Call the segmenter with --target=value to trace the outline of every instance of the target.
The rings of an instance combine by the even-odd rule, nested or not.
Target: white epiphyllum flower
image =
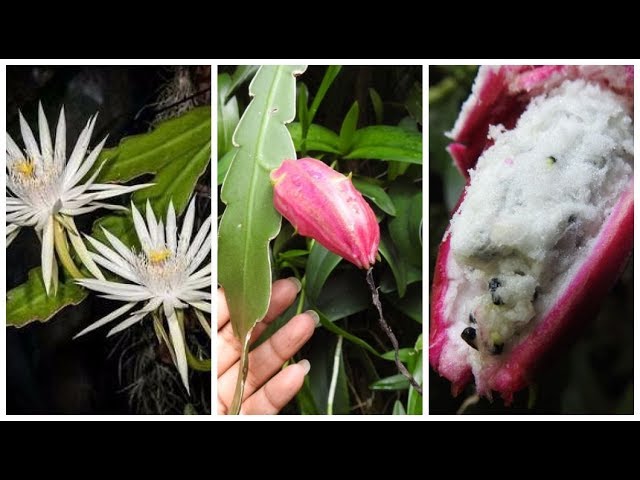
[[[77,280],[80,285],[105,294],[104,298],[126,302],[123,306],[84,329],[75,338],[115,320],[134,308],[139,302],[144,302],[142,308],[131,313],[128,318],[109,331],[108,336],[121,331],[136,323],[150,313],[154,319],[154,326],[159,338],[167,344],[185,387],[189,392],[187,357],[193,358],[187,348],[184,336],[184,309],[191,309],[210,336],[209,326],[202,312],[211,313],[211,263],[197,270],[211,252],[211,216],[207,218],[191,242],[195,211],[195,197],[188,207],[179,237],[177,233],[176,215],[173,203],[169,205],[165,227],[162,221],[157,221],[149,201],[146,206],[146,222],[133,203],[131,209],[135,228],[141,248],[139,252],[128,248],[116,237],[105,229],[104,233],[112,248],[91,237],[86,237],[98,253],[90,253],[93,261],[131,283],[124,283],[99,279],[87,279]],[[161,318],[163,313],[169,328],[169,337],[165,332]]]
[[[93,183],[100,171],[99,167],[84,183],[80,183],[94,165],[104,145],[106,137],[88,154],[89,143],[96,120],[96,116],[90,118],[82,131],[68,160],[66,153],[66,126],[64,108],[61,110],[56,130],[54,147],[46,117],[41,104],[39,104],[38,115],[39,145],[21,112],[19,116],[20,128],[25,147],[24,151],[20,149],[7,132],[7,158],[6,237],[7,247],[13,241],[22,227],[33,227],[42,243],[42,270],[45,289],[48,295],[53,284],[54,294],[57,290],[58,278],[54,249],[63,265],[71,275],[78,278],[83,276],[72,260],[68,247],[68,239],[84,265],[96,278],[104,278],[99,269],[90,257],[75,225],[73,217],[102,208],[127,210],[123,207],[99,202],[101,200],[131,192],[150,185],[146,184],[131,186]]]

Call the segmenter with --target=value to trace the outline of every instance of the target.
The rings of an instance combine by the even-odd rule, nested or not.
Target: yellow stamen
[[[165,247],[164,249],[154,250],[149,250],[148,256],[150,263],[154,264],[158,264],[162,263],[168,259],[171,255],[171,251]]]
[[[32,161],[28,160],[23,160],[14,165],[14,170],[23,176],[28,177],[33,177],[35,173],[35,165]]]

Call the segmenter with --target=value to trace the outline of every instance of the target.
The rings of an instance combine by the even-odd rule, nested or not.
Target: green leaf
[[[398,177],[403,174],[408,170],[411,165],[410,163],[401,162],[395,161],[388,161],[389,168],[388,166],[388,172],[387,176],[390,181],[394,181]]]
[[[389,232],[398,252],[408,263],[418,267],[422,266],[422,246],[421,235],[422,213],[422,193],[420,188],[402,177],[390,186],[388,193],[396,207],[397,215],[388,221]]]
[[[396,400],[394,404],[392,415],[406,415],[406,412],[404,407],[402,403],[398,400]]]
[[[422,124],[423,121],[422,100],[423,95],[422,84],[416,81],[409,92],[407,99],[405,103],[407,110],[411,116],[417,123]]]
[[[298,113],[297,115],[299,123],[301,124],[303,128],[308,130],[309,122],[308,99],[308,89],[306,85],[302,82],[298,82],[297,91],[297,109]]]
[[[397,374],[378,380],[370,385],[371,390],[393,391],[406,390],[410,386],[409,382],[407,378],[400,374]]]
[[[335,154],[339,153],[339,138],[337,134],[330,130],[322,126],[315,124],[310,124],[306,140],[306,151],[315,151],[331,153]],[[296,151],[301,152],[303,147],[302,142],[302,127],[300,123],[292,123],[288,125],[289,132],[293,140]]]
[[[412,387],[409,388],[407,407],[407,414],[412,415],[422,415],[423,411],[423,400],[421,395]],[[418,384],[423,385],[423,376],[422,353],[420,353],[413,371],[411,372]]]
[[[379,247],[380,252],[390,266],[395,279],[399,295],[401,299],[405,294],[407,286],[407,266],[402,256],[398,252],[396,246],[391,240],[388,232],[385,230],[381,232],[381,237]]]
[[[58,290],[56,296],[47,296],[42,278],[42,269],[38,267],[30,270],[26,282],[6,293],[6,322],[7,326],[21,327],[35,321],[46,322],[68,305],[76,305],[82,302],[88,295],[87,291],[77,285],[70,279],[59,283]]]
[[[381,124],[383,122],[384,112],[384,106],[382,100],[377,91],[373,88],[369,88],[369,93],[372,103],[377,124]]]
[[[350,150],[343,158],[350,159],[367,159],[392,160],[418,164],[422,164],[422,133],[410,132],[400,127],[388,126],[371,126],[360,129],[355,132]]]
[[[305,256],[309,254],[309,250],[296,249],[292,249],[281,253],[277,256],[282,259],[297,258],[295,257]]]
[[[268,172],[278,167],[285,158],[295,158],[295,148],[285,125],[295,118],[295,76],[305,70],[305,66],[288,66],[264,65],[258,70],[249,87],[249,92],[253,99],[245,111],[234,134],[234,144],[240,146],[222,187],[221,199],[227,205],[220,221],[218,243],[218,258],[219,282],[224,287],[234,332],[239,338],[244,340],[257,322],[263,318],[268,308],[271,291],[271,272],[269,250],[269,242],[278,234],[281,218],[273,206],[273,193]]]
[[[235,92],[241,85],[252,77],[258,69],[258,65],[242,65],[237,67],[232,76],[232,81],[229,87],[226,100],[235,93]]]
[[[237,152],[237,148],[233,148],[227,152],[223,157],[218,160],[217,184],[221,186],[223,182]]]
[[[366,284],[363,271],[352,269],[347,269],[336,271],[325,283],[314,305],[331,321],[336,321],[367,309],[371,304],[370,292]],[[312,302],[312,297],[309,295],[309,301]]]
[[[409,362],[412,357],[416,357],[414,356],[418,354],[414,348],[402,348],[398,350],[400,361],[405,364]],[[395,361],[395,350],[385,352],[381,357],[387,360]]]
[[[382,187],[378,186],[366,177],[360,177],[356,178],[352,178],[352,181],[357,190],[364,196],[368,198],[381,209],[388,214],[392,216],[396,216],[396,210],[392,200],[391,199]]]
[[[332,65],[334,66],[328,66],[320,86],[314,98],[311,106],[309,109],[309,122],[312,123],[314,119],[318,109],[324,98],[328,90],[341,70],[341,66]]]
[[[316,302],[325,283],[330,274],[341,261],[341,257],[329,251],[317,242],[314,241],[309,256],[306,269],[305,292],[312,303]]]
[[[233,148],[232,137],[234,131],[239,121],[239,111],[237,98],[234,96],[226,100],[232,84],[232,79],[230,75],[225,73],[218,76],[218,99],[217,122],[217,140],[218,156],[222,157]]]
[[[351,148],[359,119],[359,108],[358,103],[356,100],[343,120],[340,131],[339,138],[339,151],[346,154]]]
[[[361,347],[370,353],[378,357],[381,357],[381,355],[378,351],[365,341],[345,330],[341,328],[335,323],[331,321],[320,311],[316,309],[316,311],[320,317],[320,321],[322,326],[329,331],[341,336],[345,339],[348,340],[354,344]]]
[[[112,182],[125,182],[146,174],[154,174],[164,168],[169,164],[186,163],[191,160],[196,151],[204,148],[211,143],[211,107],[200,107],[190,111],[183,115],[160,123],[152,132],[124,138],[116,148],[102,150],[97,165],[107,160],[97,180],[101,183]]]
[[[422,324],[422,283],[420,282],[408,286],[406,293],[402,298],[398,298],[397,295],[389,295],[390,300],[396,308],[417,322]]]
[[[156,169],[153,186],[135,192],[132,196],[132,200],[141,209],[149,199],[156,215],[165,217],[169,204],[172,200],[178,216],[183,211],[192,195],[198,180],[205,171],[210,161],[211,155],[211,145],[208,135],[206,140],[202,138],[184,138],[184,144],[182,150],[175,150],[172,154],[172,160],[166,163],[161,167]],[[104,227],[129,246],[137,246],[138,242],[131,215],[127,212],[109,215],[98,220],[94,223],[93,234],[99,238],[104,238],[100,227]],[[127,138],[125,143],[129,147],[137,141],[145,142],[143,136]],[[126,151],[117,155],[116,161],[128,162],[128,155]],[[154,135],[154,131],[146,135]],[[157,149],[160,155],[161,149]]]

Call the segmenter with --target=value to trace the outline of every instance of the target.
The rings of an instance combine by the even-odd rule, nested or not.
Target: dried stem
[[[367,271],[366,279],[372,294],[372,299],[375,306],[378,311],[379,317],[379,323],[391,342],[394,350],[395,355],[394,359],[399,372],[408,379],[413,388],[422,396],[422,388],[400,360],[399,357],[399,344],[392,330],[385,320],[383,315],[381,303],[379,298],[378,287],[376,287],[373,277],[373,269],[369,268]]]

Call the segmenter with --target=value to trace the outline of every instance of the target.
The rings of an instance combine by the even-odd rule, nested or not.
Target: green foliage
[[[412,80],[405,91],[398,93],[390,90],[382,78],[395,78],[400,67],[378,67],[381,80],[357,85],[363,90],[354,93],[353,80],[363,67],[333,67],[312,67],[299,79],[296,91],[296,121],[287,126],[298,158],[309,155],[320,159],[345,174],[352,173],[354,185],[372,205],[380,222],[382,241],[380,249],[382,260],[373,268],[376,281],[380,284],[385,317],[398,336],[402,347],[401,359],[410,371],[421,379],[422,344],[417,341],[421,331],[421,237],[422,136],[419,122],[412,117],[419,112],[416,90],[422,87],[420,69],[411,71]],[[295,403],[289,406],[285,413],[320,414],[373,413],[416,414],[422,407],[422,399],[401,379],[392,380],[397,370],[388,351],[390,343],[378,325],[378,320],[365,279],[365,273],[313,241],[296,235],[288,222],[284,222],[281,230],[271,244],[273,277],[280,278],[295,275],[302,281],[303,289],[298,300],[262,334],[261,341],[283,326],[295,314],[312,308],[319,313],[321,326],[293,362],[305,358],[310,360],[312,368]],[[241,265],[247,265],[247,274],[253,282],[264,274],[259,269],[237,261],[229,262],[237,271]],[[228,155],[220,157],[219,169],[228,165]],[[272,200],[266,198],[257,202],[261,208]],[[251,170],[248,166],[243,170],[246,178]],[[294,157],[281,154],[280,160]],[[237,188],[246,196],[249,190]]]
[[[76,305],[82,302],[87,296],[87,292],[82,288],[78,286],[70,279],[59,283],[56,296],[47,296],[43,282],[41,268],[39,267],[31,270],[25,283],[9,291],[6,296],[6,322],[8,326],[21,327],[35,321],[44,322],[49,320],[65,307],[69,305]]]

